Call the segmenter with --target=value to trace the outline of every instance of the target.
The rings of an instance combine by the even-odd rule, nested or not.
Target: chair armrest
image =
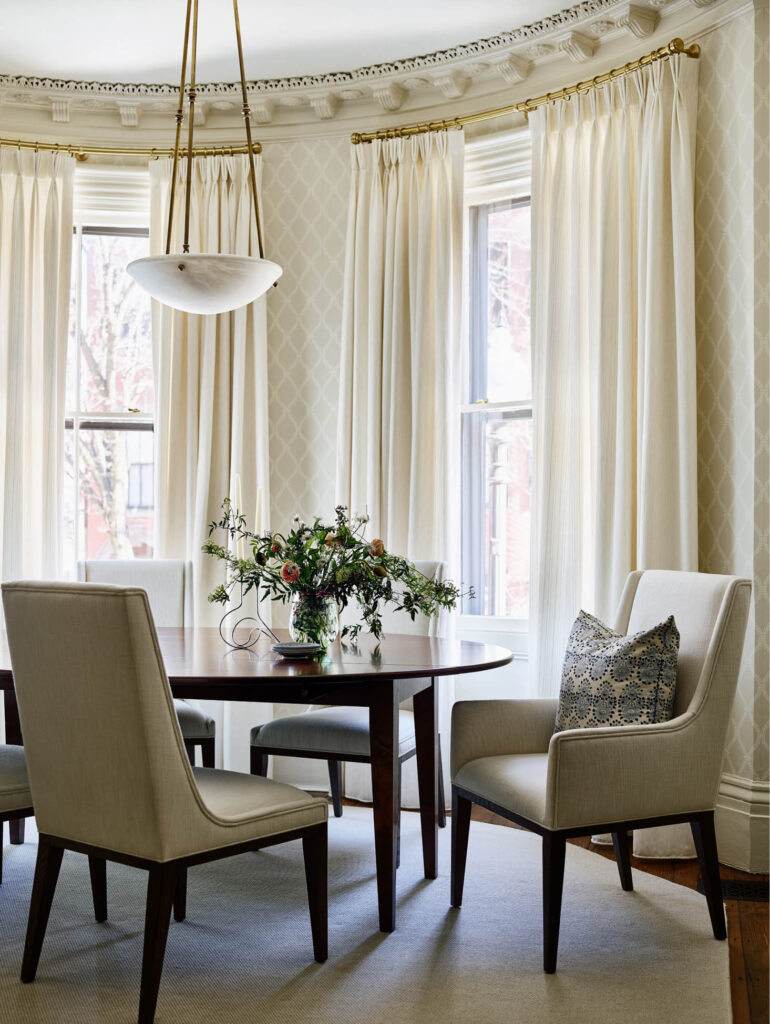
[[[697,715],[688,712],[668,722],[657,724],[568,730],[554,734],[550,742],[546,810],[546,824],[552,828],[566,828],[662,816],[714,808],[719,776],[713,777],[713,752],[704,749],[702,733],[697,727]]]
[[[547,753],[555,722],[558,700],[541,699],[537,700],[482,700],[457,702],[452,708],[451,754],[451,778],[466,764],[478,758],[508,754]]]

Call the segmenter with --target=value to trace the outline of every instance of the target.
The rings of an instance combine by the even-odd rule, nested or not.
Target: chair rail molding
[[[643,0],[585,0],[537,22],[437,52],[335,73],[248,81],[249,102],[263,138],[280,137],[280,130],[306,134],[328,132],[330,122],[345,122],[345,131],[376,119],[380,128],[396,115],[409,121],[446,115],[448,101],[452,103],[450,117],[488,106],[490,97],[499,96],[503,102],[525,98],[533,86],[536,92],[556,88],[575,77],[577,62],[582,78],[637,57],[641,39],[667,41],[673,34],[688,38],[746,1],[737,0]],[[37,132],[71,145],[107,136],[136,139],[136,145],[164,145],[177,104],[178,85],[167,83],[115,83],[0,74],[0,134]],[[242,102],[239,83],[212,82],[196,85],[196,122],[206,126],[200,141],[223,141],[223,132],[240,138]]]
[[[718,793],[715,818],[720,861],[731,866],[751,872],[767,873],[770,854],[770,782],[753,780],[723,772]]]

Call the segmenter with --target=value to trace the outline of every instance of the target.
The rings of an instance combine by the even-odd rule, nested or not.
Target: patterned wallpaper
[[[755,480],[756,443],[767,445],[755,422],[755,367],[754,222],[746,213],[754,207],[754,14],[749,10],[702,37],[696,165],[696,320],[697,332],[700,566],[702,570],[756,576],[762,543],[755,531],[755,493],[767,493],[767,470]],[[758,622],[752,614],[728,739],[724,771],[750,779],[767,779],[767,730],[759,738],[755,733],[756,698],[766,687],[758,673],[762,639],[766,643],[766,603],[760,599]]]

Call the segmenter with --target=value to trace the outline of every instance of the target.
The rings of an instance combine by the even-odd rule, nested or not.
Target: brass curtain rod
[[[79,161],[86,161],[90,155],[112,155],[145,156],[152,158],[171,157],[175,154],[173,149],[155,148],[134,148],[50,143],[0,138],[0,146],[45,151],[67,152]],[[205,147],[194,147],[193,152],[194,157],[207,156],[247,154],[249,149],[244,145],[221,145]],[[254,142],[251,149],[255,153],[261,153],[262,148],[260,142]],[[188,151],[184,149],[179,151],[180,156],[185,157]]]
[[[573,85],[510,105],[444,120],[428,122],[368,132],[353,133],[350,140],[354,145],[369,142],[375,139],[389,139],[461,128],[466,125],[516,113],[527,113],[544,104],[588,91],[657,61],[678,54],[693,58],[700,57],[700,48],[698,44],[685,45],[682,39],[676,38],[666,45],[622,66]]]

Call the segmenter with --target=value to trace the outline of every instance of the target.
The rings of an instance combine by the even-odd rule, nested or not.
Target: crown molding
[[[446,104],[447,100],[483,96],[526,81],[543,65],[554,71],[562,63],[566,78],[574,74],[573,64],[587,65],[600,56],[602,49],[617,50],[619,41],[636,42],[658,30],[675,35],[677,27],[704,10],[731,3],[726,0],[586,0],[542,20],[498,35],[429,54],[330,74],[250,81],[247,86],[254,123],[264,126],[296,126],[356,118],[363,120],[407,108],[426,112]],[[22,76],[0,75],[0,123],[21,131],[44,131],[51,123],[101,133],[113,128],[130,131],[162,129],[170,124],[178,103],[178,87],[169,84],[103,83]],[[196,124],[223,132],[235,129],[238,134],[242,125],[240,83],[205,83],[196,86]]]

